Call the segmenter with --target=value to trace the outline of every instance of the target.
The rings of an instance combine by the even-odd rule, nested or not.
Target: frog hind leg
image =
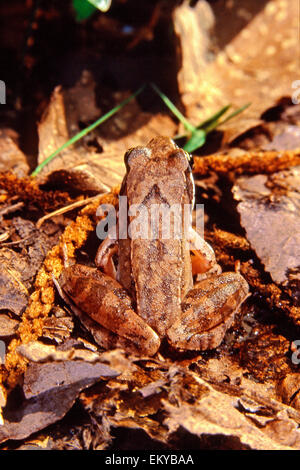
[[[62,290],[73,302],[79,309],[104,328],[114,333],[124,339],[122,342],[125,346],[128,341],[141,353],[151,356],[155,354],[159,348],[160,344],[160,339],[154,330],[133,310],[132,301],[126,290],[115,280],[109,276],[94,268],[76,264],[64,269],[58,281],[59,285]]]
[[[180,319],[174,323],[167,333],[169,343],[175,347],[186,350],[203,350],[212,349],[218,347],[222,341],[227,330],[233,322],[235,314],[244,300],[248,297],[249,288],[247,283],[241,275],[237,273],[229,272],[231,273],[223,273],[201,281],[187,294],[182,303],[182,315]]]
[[[113,261],[113,255],[118,252],[118,241],[114,239],[108,237],[103,240],[98,249],[95,259],[95,263],[98,268],[102,269],[104,273],[105,273],[114,279],[116,279],[116,270],[115,265]]]

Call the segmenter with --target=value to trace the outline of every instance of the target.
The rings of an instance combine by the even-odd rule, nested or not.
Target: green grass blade
[[[141,93],[145,86],[144,85],[140,88],[133,94],[127,98],[118,105],[101,117],[96,121],[92,124],[78,133],[56,150],[49,156],[39,165],[35,169],[30,176],[35,176],[54,158],[63,150],[73,144],[79,140],[98,126],[107,120],[116,113],[129,102],[139,94]]]
[[[203,130],[207,133],[208,133],[207,128],[216,121],[224,114],[228,111],[227,110],[231,107],[231,105],[227,105],[222,108],[218,111],[212,116],[204,121],[198,124],[196,127],[197,130]],[[189,136],[188,132],[183,134],[179,134],[172,138],[176,139],[181,139]]]
[[[191,153],[198,148],[204,145],[204,144],[206,140],[206,132],[202,130],[198,130],[193,133],[191,137],[186,143],[183,148],[183,149],[189,153]]]
[[[236,116],[249,107],[251,103],[246,104],[226,117],[223,121],[219,121],[220,117],[221,117],[227,112],[231,105],[227,105],[222,108],[218,111],[212,116],[198,125],[195,131],[191,132],[191,136],[183,147],[187,152],[191,153],[201,146],[205,144],[207,134],[209,133],[220,125],[228,121]],[[173,138],[174,140],[184,138],[188,138],[189,134],[184,134],[178,135]],[[200,135],[199,132],[203,132]]]
[[[186,129],[192,133],[197,129],[191,124],[188,121],[183,115],[170,100],[154,83],[151,83],[151,86],[154,90],[160,97],[162,100],[170,110],[178,119],[184,126]]]
[[[206,130],[206,128],[208,128],[222,117],[228,110],[231,106],[230,104],[228,105],[227,105],[222,108],[209,118],[197,125],[197,129],[201,129]]]
[[[236,116],[242,112],[246,109],[252,104],[250,102],[241,107],[237,110],[233,112],[229,115],[222,121],[221,120],[218,124],[218,126],[222,124],[223,124]]]

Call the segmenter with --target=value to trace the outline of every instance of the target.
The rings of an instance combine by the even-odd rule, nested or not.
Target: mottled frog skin
[[[153,355],[158,351],[163,337],[174,347],[183,350],[203,350],[215,348],[221,343],[227,330],[232,324],[235,313],[248,295],[248,284],[240,274],[233,272],[221,273],[212,249],[192,228],[191,223],[180,238],[161,238],[162,226],[159,218],[159,230],[157,238],[149,239],[124,238],[119,240],[106,240],[100,245],[96,259],[96,263],[101,269],[90,268],[80,265],[73,265],[64,270],[59,281],[63,290],[79,308],[97,322],[106,340],[111,339],[112,346],[132,347],[142,354]],[[150,212],[155,204],[170,206],[174,204],[182,206],[194,203],[194,183],[186,152],[176,146],[170,138],[158,137],[149,142],[146,147],[137,147],[125,153],[126,174],[119,194],[127,196],[128,208],[141,204]],[[201,249],[193,250],[195,266],[202,275],[202,279],[193,286],[192,266],[190,250],[196,240]],[[112,260],[112,254],[118,252],[118,266],[115,272]],[[138,215],[134,214],[128,217],[127,223],[133,223]]]

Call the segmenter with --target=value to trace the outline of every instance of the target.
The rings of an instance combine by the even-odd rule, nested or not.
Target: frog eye
[[[144,147],[135,147],[137,148],[130,149],[125,153],[124,160],[127,169],[134,167],[132,166],[137,166],[144,165],[149,158],[150,156],[150,152]]]
[[[188,153],[181,149],[176,149],[170,156],[170,162],[180,170],[183,171],[187,170],[189,168]]]

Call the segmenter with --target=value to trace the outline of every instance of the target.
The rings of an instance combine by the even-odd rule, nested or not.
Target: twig
[[[1,247],[2,246],[6,246],[15,245],[21,243],[22,243],[33,237],[33,234],[30,235],[22,239],[14,241],[3,243],[1,243]],[[0,241],[1,242],[1,239]]]
[[[20,201],[18,203],[5,207],[4,208],[0,210],[0,216],[6,215],[6,214],[14,212],[19,209],[23,207],[24,206],[24,202]]]
[[[5,268],[5,269],[9,274],[19,285],[26,294],[28,297],[29,293],[28,290],[22,282],[18,278],[9,267]]]
[[[79,207],[83,206],[91,202],[92,202],[101,196],[102,196],[106,193],[102,193],[99,195],[93,196],[89,198],[83,200],[75,201],[75,202],[49,213],[42,217],[37,221],[36,226],[39,229],[44,222],[48,219],[58,215],[60,215],[67,212]]]
[[[10,237],[10,232],[8,231],[4,232],[0,235],[0,242],[4,242],[6,240]]]

